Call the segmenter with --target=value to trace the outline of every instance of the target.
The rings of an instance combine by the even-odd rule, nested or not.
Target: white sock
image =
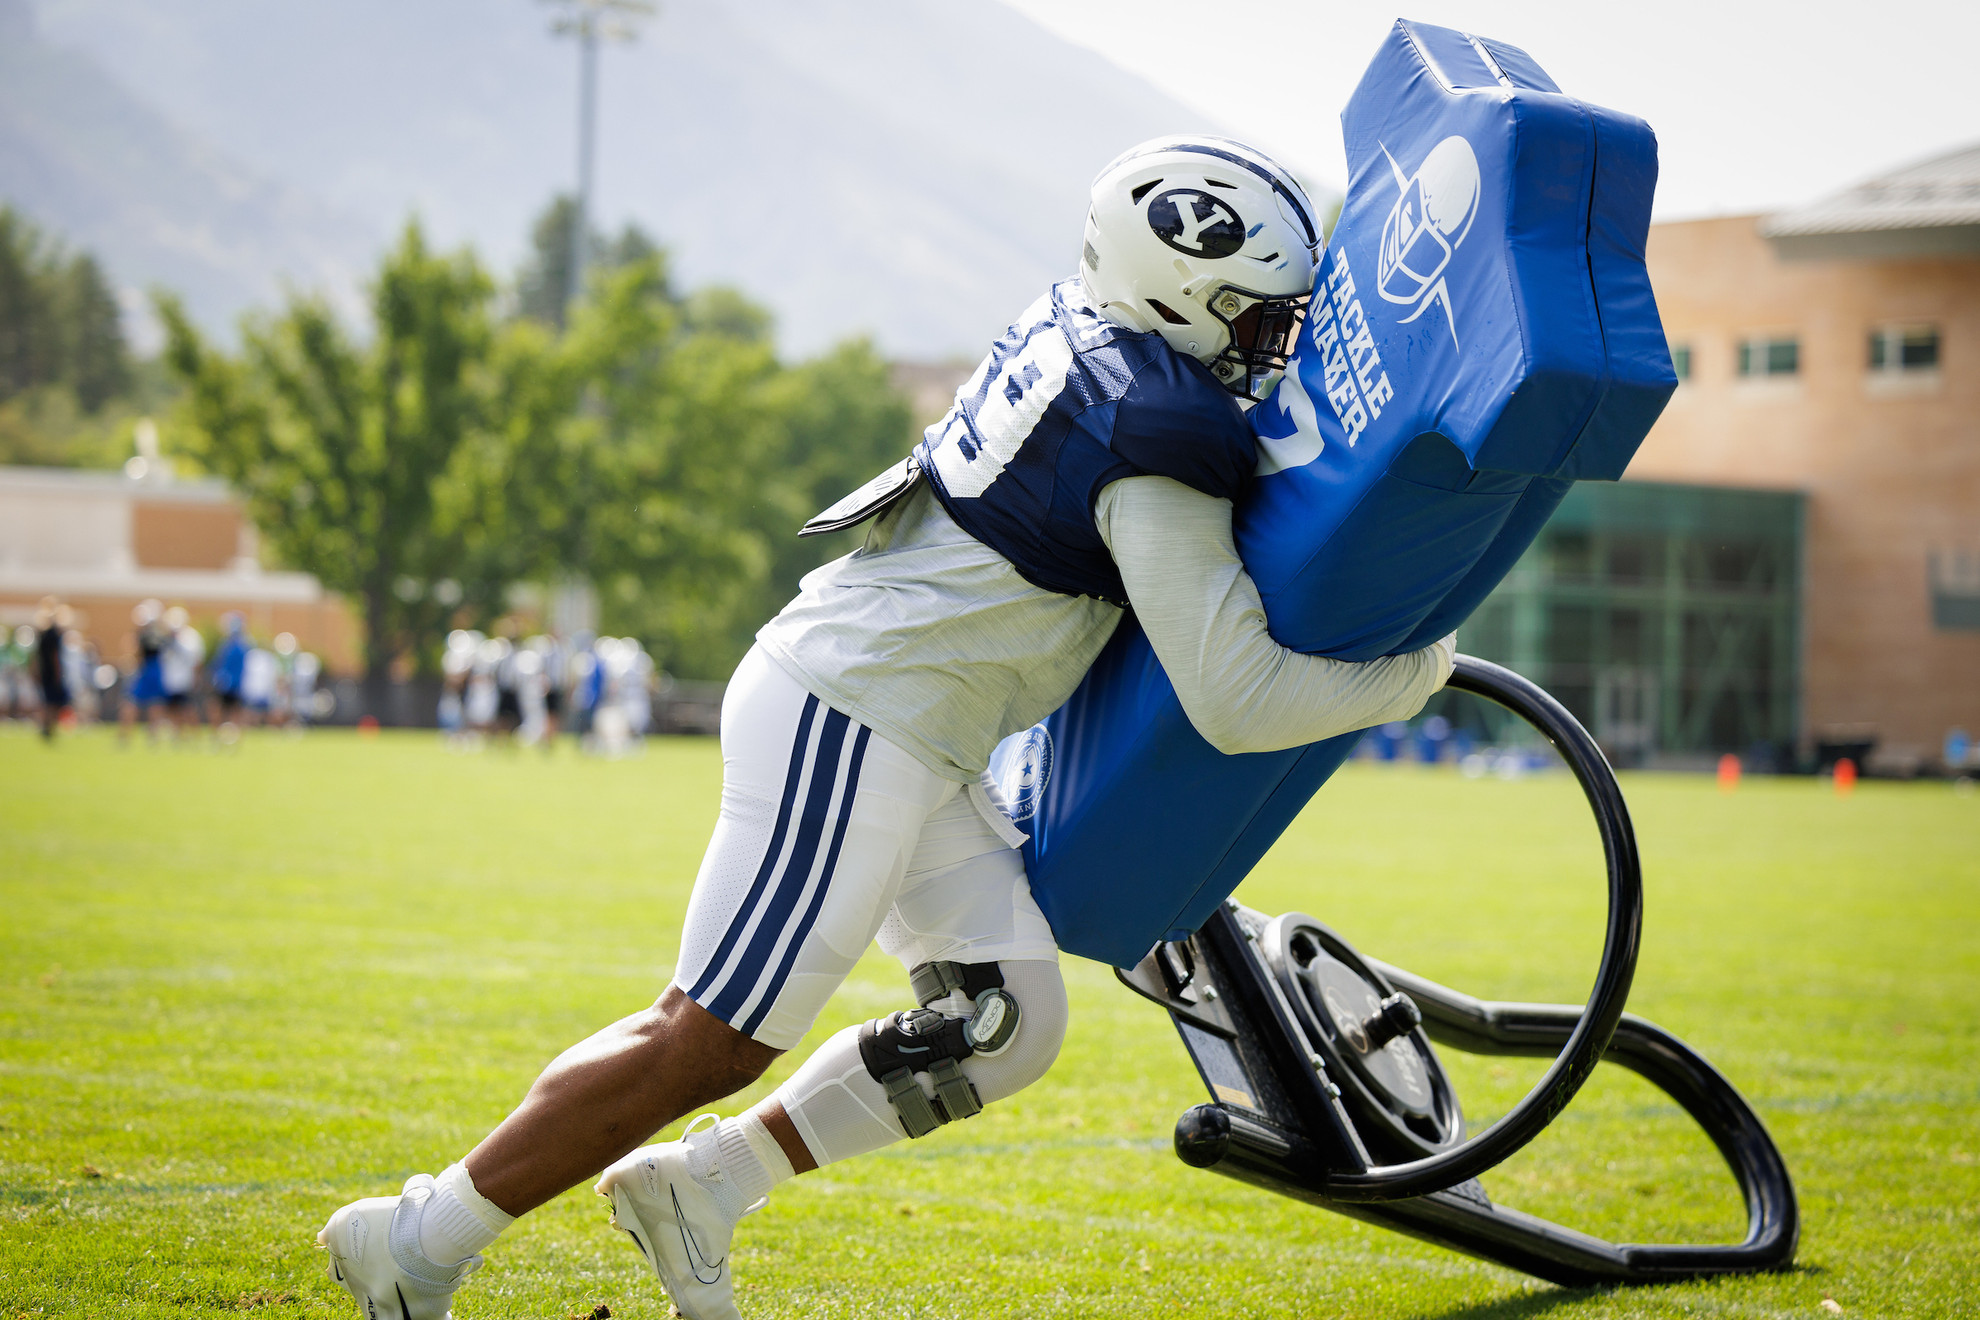
[[[794,1176],[794,1170],[778,1143],[754,1111],[721,1121],[690,1145],[698,1158],[690,1159],[690,1168],[733,1223],[760,1203],[776,1186]]]
[[[451,1267],[489,1246],[515,1219],[484,1198],[476,1189],[464,1165],[456,1162],[437,1177],[435,1193],[424,1208],[419,1225],[420,1252],[437,1265]]]

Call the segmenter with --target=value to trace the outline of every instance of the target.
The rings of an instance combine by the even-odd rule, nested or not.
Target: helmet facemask
[[[1213,375],[1233,394],[1253,402],[1261,401],[1273,389],[1288,364],[1310,297],[1310,291],[1291,295],[1268,295],[1223,284],[1208,299],[1207,310],[1228,331],[1229,343],[1208,365]]]

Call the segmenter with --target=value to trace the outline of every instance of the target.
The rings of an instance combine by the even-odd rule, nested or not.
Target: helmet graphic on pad
[[[1434,303],[1441,303],[1450,317],[1449,294],[1442,278],[1456,248],[1463,242],[1477,213],[1481,182],[1475,153],[1465,137],[1450,135],[1430,150],[1414,174],[1408,176],[1386,146],[1382,147],[1400,193],[1383,226],[1378,257],[1379,292],[1386,301],[1418,307],[1402,323],[1412,322]],[[1456,333],[1454,318],[1450,327],[1454,344]]]
[[[1079,275],[1088,294],[1107,318],[1136,331],[1157,331],[1172,348],[1203,363],[1225,388],[1245,399],[1262,399],[1283,372],[1309,294],[1320,235],[1311,204],[1287,171],[1258,151],[1225,138],[1190,136],[1158,139],[1134,147],[1105,167],[1093,184]]]

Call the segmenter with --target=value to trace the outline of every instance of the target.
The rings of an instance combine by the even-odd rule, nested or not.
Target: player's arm
[[[1293,652],[1270,637],[1258,590],[1236,554],[1231,529],[1231,504],[1164,476],[1136,476],[1112,482],[1095,503],[1095,521],[1121,573],[1129,599],[1192,724],[1217,750],[1230,754],[1267,751],[1302,745],[1415,714],[1450,677],[1455,653],[1454,634],[1420,651],[1364,662],[1340,661]]]

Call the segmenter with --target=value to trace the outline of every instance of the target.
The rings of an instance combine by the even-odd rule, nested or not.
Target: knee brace
[[[1004,979],[996,963],[968,964],[935,961],[912,968],[909,975],[919,1007],[865,1023],[859,1033],[860,1056],[869,1074],[882,1085],[908,1136],[916,1139],[947,1123],[976,1115],[984,1107],[973,1085],[961,1070],[961,1061],[978,1054],[991,1057],[1004,1052],[1016,1034],[1021,1016],[1018,1004],[1004,989]],[[974,1010],[966,1015],[948,1013],[929,1006],[959,993],[971,1001]],[[934,1092],[932,1099],[923,1089],[916,1074],[927,1073]]]

